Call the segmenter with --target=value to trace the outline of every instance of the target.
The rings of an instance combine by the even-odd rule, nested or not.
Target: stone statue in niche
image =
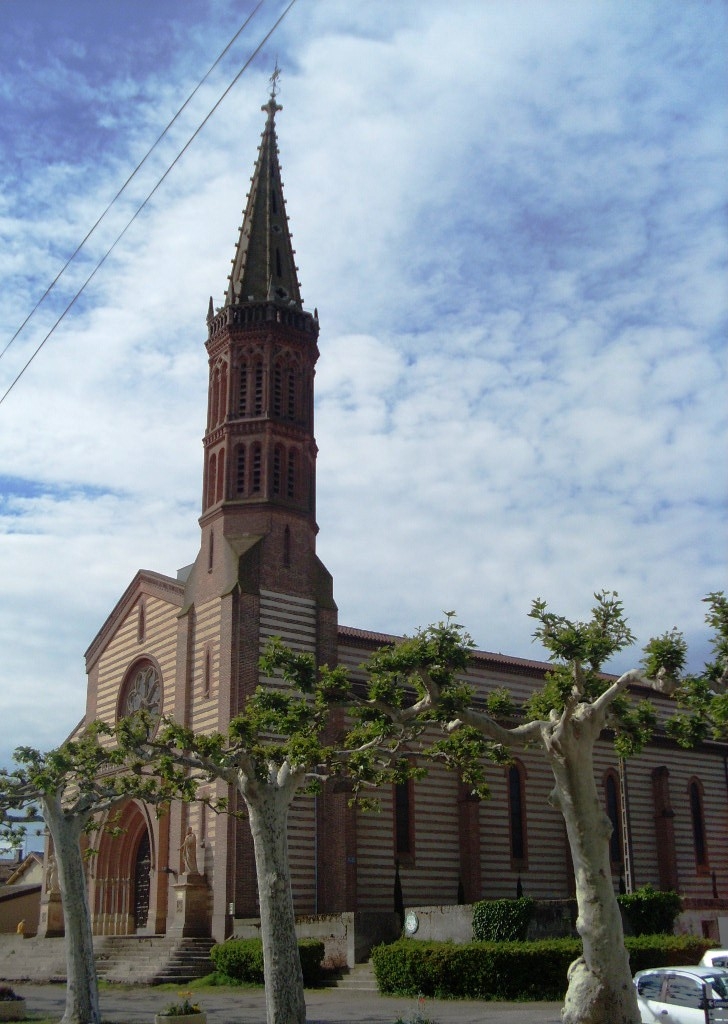
[[[198,875],[197,856],[197,838],[191,826],[188,825],[186,834],[180,849],[183,857],[185,873]]]

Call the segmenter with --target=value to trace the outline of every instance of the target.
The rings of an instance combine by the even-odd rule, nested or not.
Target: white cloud
[[[697,644],[696,661],[707,654],[700,597],[725,585],[726,227],[725,223],[726,85],[718,44],[726,19],[720,6],[564,4],[401,3],[322,1],[297,6],[150,202],[0,410],[0,580],[0,712],[15,724],[0,756],[16,741],[47,746],[61,739],[84,712],[83,651],[139,566],[172,574],[196,554],[206,392],[205,317],[209,294],[221,302],[260,133],[267,81],[276,53],[284,69],[278,125],[287,202],[306,303],[322,316],[317,395],[319,553],[333,573],[342,623],[391,631],[411,630],[453,607],[483,647],[530,657],[530,600],[539,593],[565,614],[586,615],[593,589],[618,588],[640,637],[679,624]],[[218,0],[195,12],[163,0],[120,18],[120,8],[74,0],[63,6],[6,4],[0,56],[0,148],[8,176],[0,201],[0,327],[6,340],[229,37],[239,6]],[[7,385],[81,282],[264,34],[257,18],[176,125],[47,309],[0,362],[0,383]]]

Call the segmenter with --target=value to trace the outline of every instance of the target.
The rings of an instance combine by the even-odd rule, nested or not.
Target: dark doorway
[[[134,880],[134,926],[136,931],[146,928],[149,912],[150,890],[150,863],[151,863],[149,834],[146,829],[138,845],[135,861]]]

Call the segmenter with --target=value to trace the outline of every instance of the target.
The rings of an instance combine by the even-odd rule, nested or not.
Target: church
[[[196,558],[173,578],[151,570],[138,571],[86,651],[88,686],[84,724],[98,719],[111,723],[139,707],[168,716],[198,732],[224,731],[258,683],[258,657],[268,638],[278,636],[297,650],[314,653],[317,662],[357,667],[375,647],[395,638],[339,624],[332,577],[316,554],[316,459],[314,383],[319,350],[319,316],[303,307],[281,181],[275,118],[279,110],[274,89],[264,109],[265,123],[222,306],[210,302],[206,320],[209,384],[201,487],[200,546]],[[348,806],[347,794],[328,784],[318,796],[299,795],[291,809],[289,836],[295,910],[301,916],[392,913],[396,871],[406,907],[447,906],[522,893],[538,899],[568,899],[575,885],[562,817],[548,804],[551,773],[538,754],[526,751],[507,767],[489,766],[491,800],[477,801],[444,769],[381,794],[381,814],[366,814]],[[94,932],[99,935],[199,934],[222,940],[258,914],[252,841],[245,820],[210,813],[204,803],[176,804],[160,819],[142,803],[131,800],[121,812],[122,835],[92,834],[95,856],[89,860],[89,896]],[[613,823],[611,855],[615,885],[630,891],[645,884],[679,891],[684,900],[680,928],[717,938],[728,922],[728,761],[725,746],[710,743],[686,754],[659,734],[640,758],[619,762],[606,739],[598,754],[596,769],[606,811]],[[542,683],[547,663],[476,651],[468,679],[480,692],[505,685],[520,700]],[[41,933],[53,934],[48,885],[41,906]]]

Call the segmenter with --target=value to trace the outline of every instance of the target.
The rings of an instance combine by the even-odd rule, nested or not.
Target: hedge
[[[392,944],[374,947],[371,957],[379,991],[384,994],[412,996],[422,995],[441,998],[470,998],[484,1000],[506,1000],[559,1001],[565,996],[568,966],[582,953],[579,939],[559,939],[530,942],[479,942],[460,944],[402,939]],[[626,939],[632,972],[649,967],[697,963],[710,944],[708,940],[690,936],[668,937],[662,935]]]
[[[218,973],[232,979],[249,983],[262,985],[264,981],[263,954],[261,939],[229,939],[223,943],[214,945],[209,954]],[[311,939],[298,940],[298,946],[305,987],[315,987],[322,982],[322,962],[325,950],[323,941]]]

